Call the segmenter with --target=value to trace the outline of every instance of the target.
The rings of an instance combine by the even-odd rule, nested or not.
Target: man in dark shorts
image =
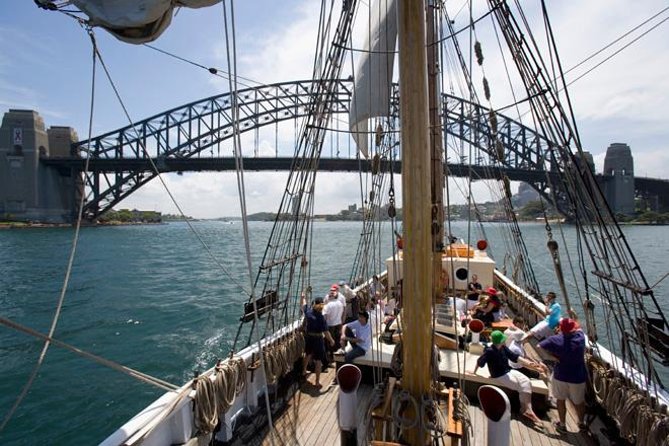
[[[330,346],[334,346],[334,340],[328,330],[327,323],[322,313],[324,305],[323,298],[315,298],[310,309],[306,304],[304,305],[305,321],[305,355],[303,366],[303,374],[307,376],[307,366],[313,357],[315,364],[315,386],[318,388],[322,387],[320,383],[320,376],[323,364],[327,364],[327,359],[325,345],[326,338]]]

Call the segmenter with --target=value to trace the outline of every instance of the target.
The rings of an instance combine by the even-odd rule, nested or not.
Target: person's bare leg
[[[312,356],[313,355],[309,354],[305,356],[303,366],[303,375],[307,375],[307,368]]]
[[[557,408],[558,412],[559,420],[562,425],[566,426],[566,401],[563,399],[557,399]]]
[[[315,383],[316,387],[320,387],[320,376],[322,367],[322,363],[320,360],[316,360],[315,363],[315,376],[316,374]]]
[[[580,423],[584,423],[585,421],[585,404],[584,402],[579,404],[574,404],[575,410],[576,408],[577,418],[577,422]]]
[[[533,411],[531,403],[531,394],[525,393],[519,393],[519,397],[521,405],[521,411],[522,415],[533,421],[535,423],[539,423],[542,421],[538,417]]]

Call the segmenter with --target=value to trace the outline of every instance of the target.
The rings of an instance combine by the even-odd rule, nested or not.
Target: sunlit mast
[[[432,221],[431,210],[431,165],[429,128],[425,9],[424,0],[399,2],[399,26],[398,39],[399,45],[401,141],[402,152],[403,228],[405,240],[403,266],[403,320],[404,326],[403,343],[404,369],[402,381],[404,386],[418,402],[429,392],[431,383],[430,368],[432,338],[431,317],[433,282],[431,225],[424,223]],[[424,445],[428,435],[418,426],[408,432],[408,442],[413,445]],[[407,416],[419,417],[418,413]]]

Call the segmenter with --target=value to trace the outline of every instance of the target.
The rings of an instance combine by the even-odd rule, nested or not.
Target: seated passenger
[[[490,326],[495,321],[495,317],[494,313],[498,311],[501,308],[502,304],[497,295],[498,293],[496,289],[492,287],[488,287],[485,292],[488,296],[487,300],[471,309],[472,318],[481,320],[486,326]]]
[[[482,291],[482,285],[479,283],[477,274],[472,274],[472,281],[468,284],[467,289],[467,310],[471,309],[478,304],[479,298]]]
[[[371,347],[371,340],[372,336],[371,325],[369,322],[369,314],[365,311],[360,311],[358,315],[358,320],[343,325],[341,335],[341,345],[344,350],[347,342],[351,343],[352,349],[345,353],[345,363],[351,363],[356,357],[364,356]]]
[[[555,333],[555,329],[559,324],[561,316],[561,307],[556,298],[556,294],[553,292],[547,292],[545,299],[545,304],[546,308],[545,313],[545,318],[539,322],[524,336],[523,341],[524,342],[528,341],[530,336],[534,336],[536,339],[541,340]]]
[[[523,317],[517,316],[513,319],[512,325],[507,328],[504,334],[505,334],[507,338],[505,344],[510,351],[517,354],[521,357],[525,358],[526,356],[522,341],[525,334],[524,328],[525,326]],[[540,363],[536,363],[536,367],[529,368],[511,360],[508,361],[511,368],[517,370],[532,379],[538,379],[542,377],[542,374],[547,374],[548,370],[546,366]]]
[[[535,367],[534,362],[526,359],[509,350],[505,344],[506,336],[500,331],[496,330],[491,333],[492,346],[486,347],[483,354],[478,360],[475,368],[472,373],[475,375],[479,367],[483,367],[487,364],[490,376],[501,381],[503,386],[518,391],[520,399],[522,415],[538,425],[541,421],[533,411],[531,403],[532,391],[531,382],[529,378],[516,370],[513,370],[509,365],[509,360],[516,362],[529,367]]]

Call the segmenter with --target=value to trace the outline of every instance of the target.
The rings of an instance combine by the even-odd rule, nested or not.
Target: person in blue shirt
[[[556,294],[553,292],[547,292],[545,299],[545,318],[538,323],[533,327],[530,330],[523,339],[524,342],[528,340],[530,336],[534,336],[536,339],[541,340],[556,333],[554,332],[559,323],[561,318],[561,307],[557,300]]]
[[[542,422],[534,412],[531,405],[532,389],[531,382],[529,378],[518,371],[511,368],[509,364],[509,360],[530,368],[540,368],[540,365],[509,350],[505,343],[507,337],[500,331],[496,330],[491,333],[492,346],[486,347],[483,354],[477,361],[473,374],[477,373],[479,367],[488,366],[490,377],[501,381],[503,386],[518,391],[521,405],[521,414],[536,424],[540,424]]]
[[[327,340],[330,346],[334,346],[334,340],[329,332],[327,323],[322,313],[324,305],[323,298],[315,298],[310,309],[305,303],[303,308],[305,316],[304,324],[305,344],[305,357],[303,365],[303,374],[307,376],[307,366],[313,357],[315,364],[315,386],[320,389],[320,376],[323,364],[327,364],[327,359],[324,340]]]
[[[369,313],[361,310],[358,314],[358,320],[346,324],[342,327],[341,338],[342,348],[345,348],[347,341],[351,343],[352,349],[345,353],[345,363],[351,363],[356,357],[364,356],[371,347],[372,330],[369,321]]]
[[[584,424],[585,408],[585,389],[587,377],[587,371],[585,361],[585,350],[586,346],[584,334],[575,320],[568,318],[560,320],[560,334],[554,335],[540,342],[537,346],[544,350],[557,359],[557,363],[554,369],[553,378],[551,383],[554,396],[557,400],[557,406],[559,422],[555,423],[556,430],[566,433],[566,400],[569,399],[575,407],[578,418],[578,426],[581,430],[588,427]]]

